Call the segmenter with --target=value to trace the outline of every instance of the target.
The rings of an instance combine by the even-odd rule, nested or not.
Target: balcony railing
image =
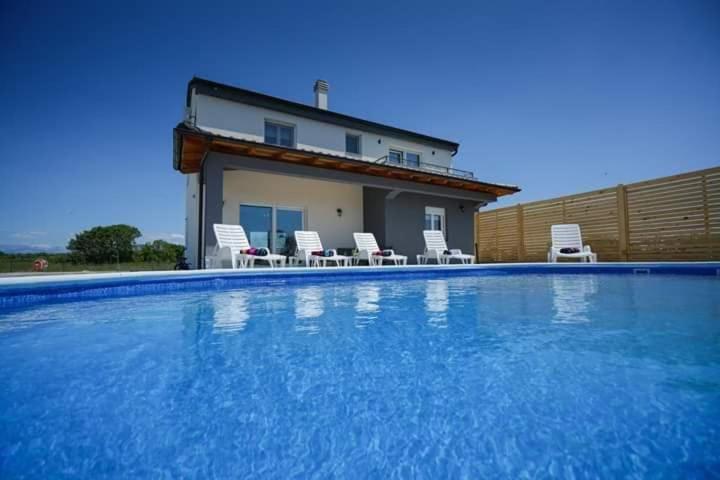
[[[473,172],[424,162],[419,162],[409,161],[404,158],[400,159],[392,158],[388,156],[384,156],[375,161],[378,163],[388,165],[395,165],[408,168],[458,177],[471,179],[474,178]]]

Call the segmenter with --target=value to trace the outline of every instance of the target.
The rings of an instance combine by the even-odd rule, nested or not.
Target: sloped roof
[[[459,148],[459,143],[367,120],[328,110],[320,109],[313,106],[295,102],[249,90],[220,83],[201,78],[195,77],[188,83],[186,106],[190,107],[190,98],[193,89],[200,94],[260,107],[345,127],[431,145],[456,152]]]

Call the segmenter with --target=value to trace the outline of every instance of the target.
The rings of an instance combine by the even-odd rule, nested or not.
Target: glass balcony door
[[[390,151],[389,149],[388,162],[390,163],[398,165],[402,165],[403,163],[403,152],[398,150],[395,150],[391,149]]]
[[[400,165],[406,165],[411,167],[418,168],[421,166],[420,157],[420,153],[410,152],[404,151],[396,149],[390,149],[388,156],[388,163]]]

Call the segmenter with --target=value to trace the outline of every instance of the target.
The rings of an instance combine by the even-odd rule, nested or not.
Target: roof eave
[[[373,163],[339,155],[334,155],[283,147],[279,147],[262,143],[223,136],[203,131],[182,123],[174,128],[174,136],[177,140],[177,148],[174,148],[174,156],[173,163],[175,168],[182,173],[193,173],[183,170],[182,165],[183,145],[184,135],[190,135],[196,138],[200,138],[208,147],[214,141],[229,142],[238,145],[250,145],[256,147],[305,155],[318,156],[360,165],[364,167],[371,166],[379,167]],[[494,195],[498,197],[519,192],[520,188],[514,185],[505,185],[479,181],[474,179],[470,180],[448,175],[444,175],[432,172],[420,171],[393,165],[392,169],[404,171],[411,175],[442,178],[454,182],[469,183],[491,191],[495,191]]]

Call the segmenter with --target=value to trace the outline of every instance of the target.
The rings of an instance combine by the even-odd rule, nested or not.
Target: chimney
[[[314,85],[315,99],[315,106],[320,109],[327,110],[328,108],[328,94],[329,86],[327,82],[323,80],[316,80]]]

